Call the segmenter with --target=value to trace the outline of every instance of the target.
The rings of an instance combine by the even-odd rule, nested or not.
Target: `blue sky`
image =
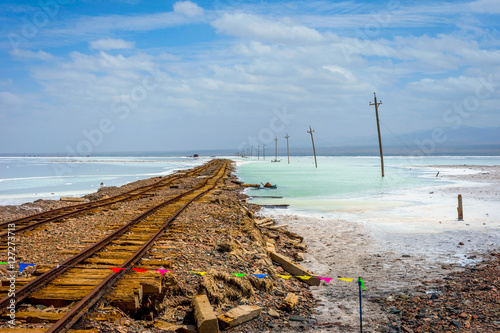
[[[308,145],[307,127],[311,124],[320,142],[343,145],[376,133],[373,107],[369,107],[374,91],[383,102],[380,111],[384,135],[402,135],[409,132],[463,127],[500,127],[500,32],[500,0],[446,1],[151,1],[130,0],[93,1],[48,0],[38,2],[0,1],[0,153],[54,152],[77,155],[116,151],[150,151],[196,149],[240,149],[253,145],[272,144],[274,135],[281,139],[287,131],[296,146]]]

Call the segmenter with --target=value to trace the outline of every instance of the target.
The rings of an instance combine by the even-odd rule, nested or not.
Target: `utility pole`
[[[263,144],[263,160],[265,160],[265,144]]]
[[[260,158],[260,145],[258,145],[258,161]]]
[[[287,150],[288,164],[290,164],[289,151],[289,136],[287,132],[285,137],[287,141]]]
[[[311,126],[309,126],[310,128],[310,130],[306,132],[309,133],[311,136],[312,143],[314,156],[315,161],[315,165],[317,169],[317,162],[315,148],[314,142],[313,135],[314,130],[311,129]]]
[[[275,142],[275,158],[274,162],[279,162],[277,159],[277,145],[278,139],[276,136],[274,140]]]
[[[253,156],[253,148],[255,147],[251,146],[250,151],[250,158],[254,157]]]
[[[375,106],[376,116],[377,125],[378,137],[380,153],[381,163],[381,172],[383,178],[384,176],[384,170],[383,153],[382,148],[381,135],[379,121],[378,110],[378,106],[382,104],[382,101],[378,102],[377,101],[376,95],[374,91],[374,103],[372,103],[370,102],[369,106],[373,105]]]

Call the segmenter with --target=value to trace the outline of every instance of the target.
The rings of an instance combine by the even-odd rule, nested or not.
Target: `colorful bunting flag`
[[[323,280],[327,283],[328,283],[334,278],[328,277],[317,277],[318,279]]]
[[[37,264],[25,263],[18,263],[19,267],[19,273],[20,273],[26,268],[29,266],[34,266]]]
[[[258,274],[236,273],[230,273],[230,274],[238,277],[242,277],[248,275],[252,275],[260,279],[269,276],[268,274]],[[37,264],[25,263],[18,263],[20,273],[26,268],[30,266],[34,266]],[[123,270],[126,270],[126,268],[116,267],[109,267],[115,274]],[[173,270],[163,269],[156,269],[155,271],[159,272],[162,276],[168,272],[174,272]],[[315,277],[328,283],[334,278],[331,277]],[[359,278],[357,281],[360,287],[366,290],[363,279]],[[308,280],[314,277],[305,275],[303,276],[295,276],[303,280]],[[135,271],[140,273],[148,271],[150,269],[132,268]],[[197,274],[203,276],[207,272],[201,271],[190,271],[190,273]],[[293,276],[291,275],[276,275],[276,277],[280,277],[287,280]],[[352,278],[337,278],[340,280],[351,282],[355,280]],[[0,265],[5,264],[10,264],[7,262],[0,262]],[[57,267],[61,267],[58,264]]]
[[[141,273],[148,271],[149,269],[131,268],[135,271]]]
[[[362,277],[359,277],[358,282],[361,287],[366,290],[365,286],[364,285],[364,281],[360,278]]]
[[[121,270],[125,270],[125,268],[112,267],[112,268],[110,267],[111,270],[115,273],[117,273],[121,271]]]
[[[156,271],[161,273],[162,277],[166,272],[172,272],[172,270],[161,269],[157,269]]]
[[[265,277],[269,275],[266,274],[251,274],[259,278],[260,279]]]

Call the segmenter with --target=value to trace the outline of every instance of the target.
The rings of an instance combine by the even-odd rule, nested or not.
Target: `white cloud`
[[[23,98],[17,95],[10,92],[7,92],[3,91],[5,92],[0,92],[0,104],[8,106],[16,106],[24,104],[24,102]]]
[[[102,39],[95,41],[91,41],[89,44],[90,49],[106,50],[117,49],[131,49],[135,47],[135,42],[131,42],[120,39],[106,38],[108,39]]]
[[[189,17],[200,16],[204,13],[203,9],[196,4],[190,1],[179,1],[181,2],[176,2],[173,7],[174,11],[174,12],[183,14]]]
[[[165,12],[160,13],[137,15],[116,15],[96,16],[80,17],[76,19],[66,21],[61,25],[51,29],[44,30],[44,36],[50,37],[53,43],[55,39],[59,42],[73,42],[75,38],[80,39],[84,36],[88,36],[94,38],[95,35],[101,36],[115,32],[120,33],[126,31],[150,31],[188,24],[200,21],[199,17],[191,17],[175,12]]]
[[[462,10],[446,3],[435,7],[422,5],[414,16],[408,7],[400,9],[403,16],[393,15],[390,22],[371,38],[353,33],[353,28],[364,27],[373,17],[362,3],[356,10],[346,5],[344,13],[331,10],[324,17],[321,10],[310,12],[291,8],[295,3],[284,9],[289,17],[283,17],[277,6],[244,4],[244,11],[204,10],[191,2],[175,2],[174,12],[123,16],[117,15],[86,17],[64,22],[45,32],[53,39],[58,39],[56,28],[62,26],[61,36],[76,43],[89,42],[90,49],[99,51],[72,51],[56,59],[47,52],[21,50],[17,58],[51,61],[47,64],[36,61],[26,62],[25,71],[43,90],[36,97],[52,105],[46,109],[58,114],[50,118],[58,124],[60,118],[80,117],[78,122],[71,122],[72,131],[78,134],[82,128],[92,128],[101,117],[109,117],[115,122],[120,140],[108,138],[106,142],[121,147],[132,143],[129,131],[139,129],[139,136],[160,135],[161,139],[142,142],[174,142],[176,132],[180,135],[187,130],[201,134],[206,131],[206,139],[195,144],[208,144],[210,139],[236,143],[267,125],[272,108],[285,105],[296,117],[287,129],[292,136],[294,125],[305,135],[305,129],[299,127],[310,122],[320,136],[350,137],[373,130],[372,109],[367,105],[375,90],[383,101],[388,126],[394,130],[421,130],[442,123],[441,111],[475,92],[478,79],[491,72],[500,77],[500,56],[497,33],[485,28],[481,38],[455,30],[455,23],[447,23],[449,13],[439,16],[441,6],[458,13]],[[145,44],[147,49],[136,49],[134,43],[120,39],[98,39],[102,36],[118,36],[132,41],[147,35],[153,41],[161,35],[148,31],[210,20],[219,33],[235,37],[206,40],[184,38],[178,45],[174,39],[159,43]],[[137,94],[144,88],[144,80],[159,64],[165,76],[157,87],[148,90],[143,99]],[[120,119],[111,104],[117,101],[129,101],[130,118]],[[21,95],[3,92],[0,99],[4,103],[22,103]],[[500,123],[495,106],[483,108]],[[30,116],[30,102],[18,107]],[[419,29],[398,30],[402,27],[434,27],[430,30]],[[128,48],[124,55],[105,50]],[[4,90],[21,91],[15,85]],[[440,23],[448,29],[434,29]],[[354,118],[359,127],[351,127]],[[160,129],[168,124],[169,132]],[[134,93],[141,101],[133,101]],[[478,112],[477,122],[483,121]],[[326,29],[329,24],[336,29]]]
[[[89,55],[77,52],[72,52],[70,55],[72,61],[60,65],[66,69],[84,71],[95,72],[93,71],[105,72],[117,70],[128,71],[132,71],[136,70],[141,71],[149,71],[154,68],[154,64],[152,61],[152,57],[144,54],[139,54],[128,57],[126,57],[120,54],[115,56],[108,54],[101,50],[99,54]]]
[[[10,51],[10,54],[18,58],[26,59],[30,59],[46,61],[50,61],[55,59],[55,58],[52,54],[39,50],[36,52],[30,50],[20,49],[14,49]]]
[[[349,81],[356,81],[356,79],[352,73],[348,70],[345,69],[338,66],[334,66],[330,65],[331,66],[323,66],[323,68],[335,74],[339,74],[343,77]]]
[[[468,6],[472,11],[481,13],[494,14],[499,14],[500,12],[500,2],[497,0],[478,0],[472,2],[468,4]]]
[[[273,20],[254,15],[242,13],[224,13],[223,16],[215,20],[212,24],[219,32],[235,36],[279,43],[313,43],[323,41],[324,37],[316,30],[289,22]]]

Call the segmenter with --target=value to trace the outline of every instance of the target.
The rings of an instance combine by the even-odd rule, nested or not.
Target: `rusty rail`
[[[55,333],[70,329],[72,325],[76,323],[86,311],[92,307],[115,283],[125,275],[126,271],[122,269],[120,272],[111,274],[90,292],[79,302],[63,317],[51,326],[45,333]],[[176,212],[173,216],[169,218],[161,228],[138,250],[124,263],[119,268],[130,268],[142,258],[142,257],[161,236],[165,229],[169,227],[172,222],[193,202],[197,200],[215,188],[222,177],[219,177],[213,185],[208,189],[199,194],[193,198]],[[226,172],[227,168],[227,161],[223,166],[223,176]],[[219,169],[217,173],[221,172]],[[205,186],[208,181],[203,185]],[[194,190],[189,192],[194,192]]]
[[[83,250],[78,254],[66,260],[58,266],[51,269],[17,290],[16,291],[16,302],[20,302],[25,299],[33,293],[43,288],[56,278],[64,273],[74,266],[90,257],[121,236],[139,222],[156,211],[206,186],[209,182],[217,177],[220,173],[225,174],[228,168],[228,161],[224,161],[214,174],[213,176],[205,179],[202,183],[179,195],[153,207],[135,218],[103,239]],[[89,294],[76,305],[78,310],[72,310],[53,326],[54,330],[49,332],[59,332],[72,323],[76,322],[81,316],[80,312],[92,305],[100,298],[107,288],[111,286],[122,277],[122,274],[111,274]],[[161,234],[179,214],[187,208],[191,203],[215,188],[222,177],[220,175],[215,183],[208,189],[197,195],[177,211],[149,240],[122,265],[123,268],[130,267],[140,259],[144,254],[160,236]],[[0,312],[4,311],[10,303],[10,297],[7,296],[0,300]]]
[[[102,199],[97,201],[60,208],[36,214],[15,220],[0,223],[0,228],[3,228],[9,224],[16,224],[16,233],[18,233],[33,229],[40,225],[65,218],[82,214],[92,209],[108,206],[117,203],[139,197],[145,193],[158,188],[167,186],[180,179],[186,176],[174,175],[167,179],[163,179],[153,184],[140,187],[120,194],[110,198]],[[192,169],[187,172],[191,174],[200,173],[206,170],[212,165],[212,160],[210,162],[198,167]],[[5,241],[8,235],[8,231],[0,234],[0,243]],[[17,227],[19,224],[28,223],[37,219],[43,219],[25,226]],[[59,215],[53,216],[54,213]],[[71,209],[73,211],[66,212]],[[138,193],[133,193],[138,191]]]

